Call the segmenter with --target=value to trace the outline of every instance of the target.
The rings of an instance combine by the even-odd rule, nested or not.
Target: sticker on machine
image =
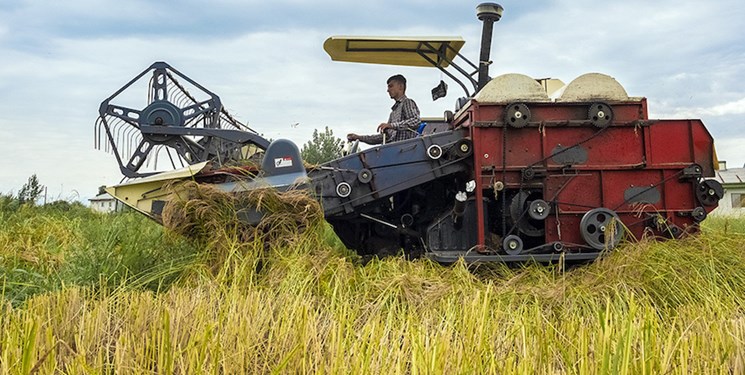
[[[291,157],[287,156],[283,157],[274,159],[275,167],[278,168],[290,167],[293,165],[293,161]]]

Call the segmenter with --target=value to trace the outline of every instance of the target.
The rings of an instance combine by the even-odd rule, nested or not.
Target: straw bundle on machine
[[[309,229],[317,227],[323,220],[323,212],[319,203],[304,190],[291,190],[283,192],[270,188],[264,188],[239,192],[225,192],[214,186],[188,181],[168,187],[173,191],[173,197],[164,208],[162,219],[165,226],[182,235],[209,243],[222,240],[226,235],[244,242],[259,240],[269,243],[280,241],[291,242],[293,237]],[[262,217],[258,224],[252,225],[245,219],[246,213],[254,211],[260,213]]]

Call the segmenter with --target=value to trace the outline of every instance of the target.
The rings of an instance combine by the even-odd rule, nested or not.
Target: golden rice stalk
[[[180,234],[210,244],[230,238],[237,238],[242,242],[262,241],[267,245],[279,242],[289,242],[309,228],[315,228],[322,222],[323,213],[319,203],[304,190],[292,190],[282,193],[271,187],[239,192],[225,192],[211,185],[198,183],[193,180],[169,186],[173,196],[164,209],[162,217],[164,226]],[[250,225],[243,217],[248,212],[254,210],[264,215],[257,225]]]

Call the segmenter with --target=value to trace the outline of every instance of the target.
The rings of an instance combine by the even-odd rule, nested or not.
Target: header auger
[[[501,15],[501,6],[487,2],[479,6],[480,17],[485,23],[480,64],[473,64],[459,53],[464,40],[456,38],[330,37],[323,46],[333,60],[440,68],[467,93],[441,120],[427,122],[420,137],[368,148],[306,171],[296,145],[286,140],[268,142],[224,113],[218,97],[163,63],[157,63],[144,73],[153,70],[147,105],[138,110],[111,103],[132,81],[101,104],[101,122],[126,177],[145,177],[107,189],[117,199],[159,221],[164,208],[174,196],[163,187],[169,182],[189,179],[234,194],[266,186],[282,189],[305,189],[321,203],[325,217],[345,245],[363,255],[387,255],[403,251],[410,256],[425,256],[446,264],[462,258],[468,262],[582,260],[594,259],[626,238],[633,240],[645,237],[677,239],[697,230],[699,224],[717,205],[723,193],[720,183],[705,178],[713,175],[716,162],[712,137],[700,120],[649,120],[646,98],[628,96],[624,88],[610,76],[596,73],[585,74],[565,85],[557,79],[535,79],[519,74],[504,74],[492,79],[488,75],[491,26]],[[177,155],[188,168],[157,174],[144,174],[140,168],[158,146],[164,148],[167,156]],[[195,99],[173,80],[174,74],[205,93],[206,99]],[[125,138],[129,137],[134,150],[121,155],[115,141]],[[252,222],[261,221],[262,212],[246,210],[241,219]],[[250,147],[261,162],[261,170],[244,160]]]

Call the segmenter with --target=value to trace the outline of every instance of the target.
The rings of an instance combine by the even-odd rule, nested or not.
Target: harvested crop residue
[[[173,192],[173,197],[165,206],[162,217],[163,223],[167,228],[185,236],[209,243],[235,237],[242,242],[262,241],[266,244],[276,244],[280,242],[290,242],[299,234],[309,229],[317,227],[323,222],[323,212],[319,203],[304,190],[293,190],[281,192],[271,188],[266,188],[237,192],[226,192],[209,185],[201,185],[192,180],[167,187]],[[261,218],[258,224],[252,225],[246,219],[247,213],[259,213]]]

